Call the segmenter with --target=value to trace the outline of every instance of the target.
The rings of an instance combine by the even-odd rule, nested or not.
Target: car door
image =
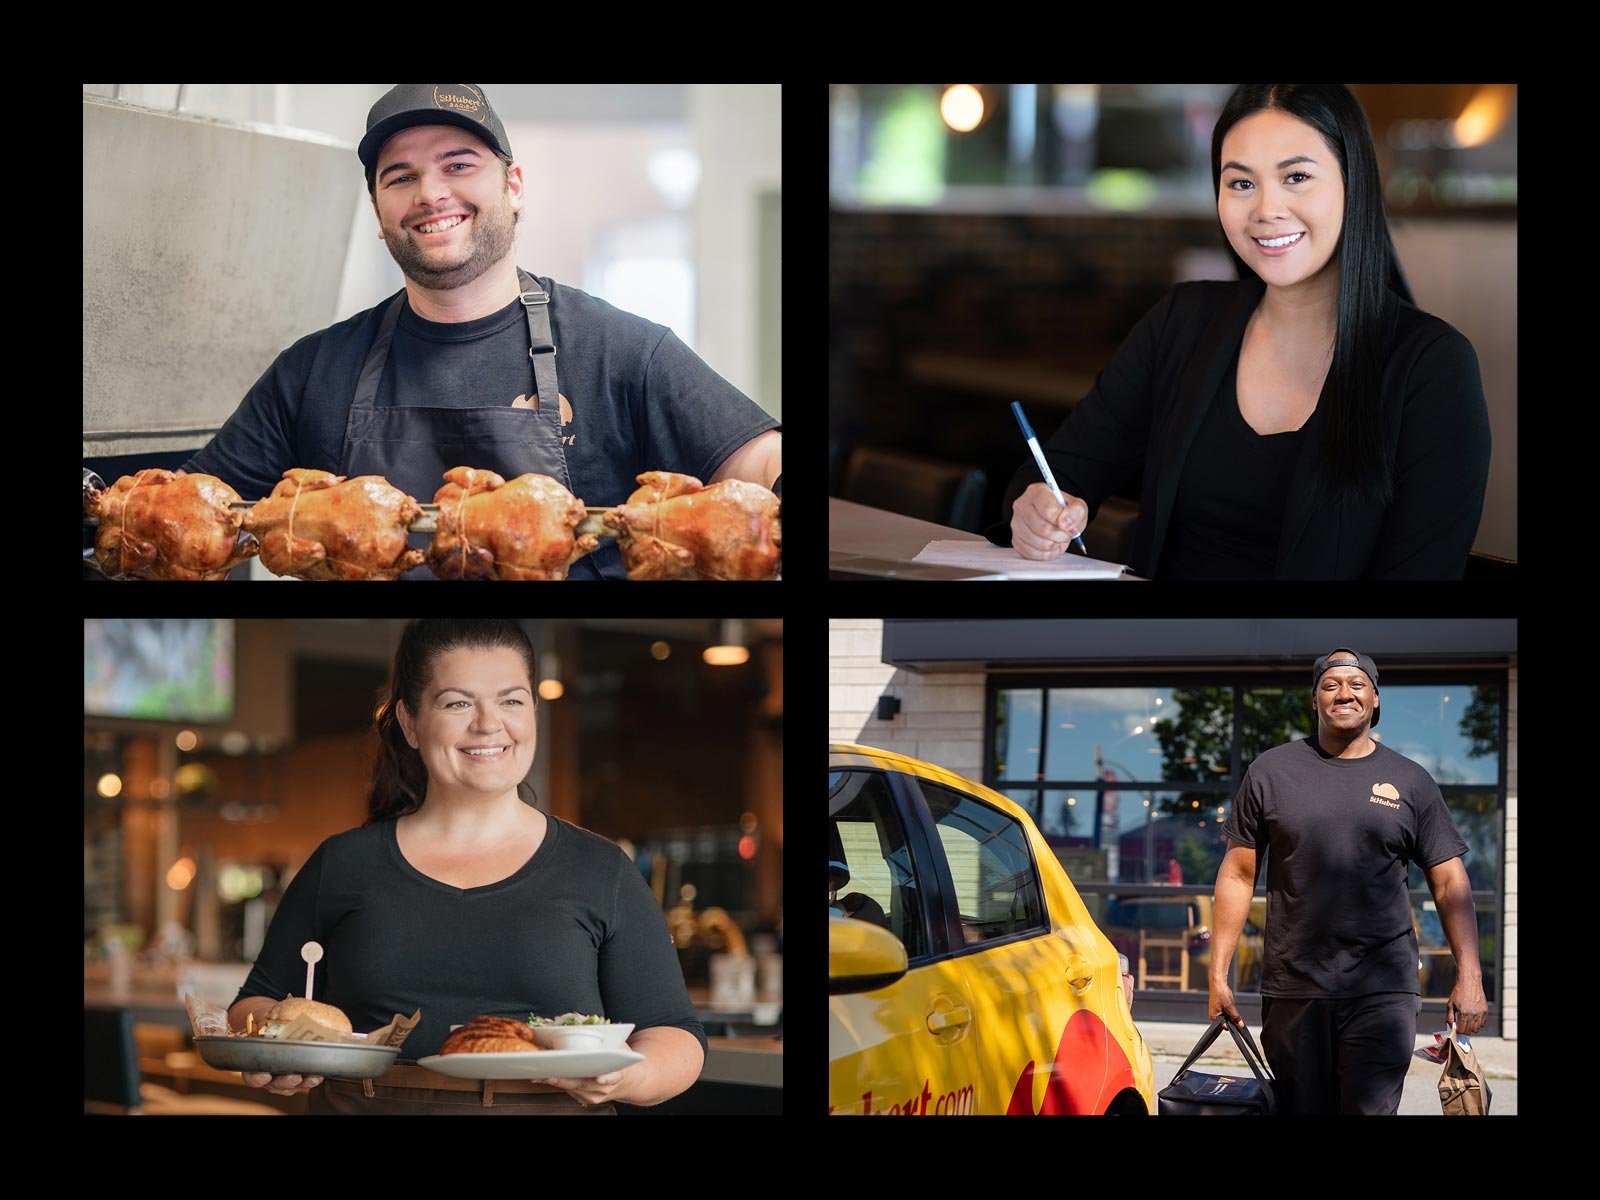
[[[881,925],[905,944],[909,970],[894,984],[871,992],[829,996],[829,1110],[831,1114],[954,1115],[974,1112],[977,1054],[973,1032],[973,1005],[961,964],[952,961],[946,930],[930,926],[928,897],[932,852],[916,812],[909,809],[905,777],[896,772],[856,768],[829,771],[830,909],[836,914]]]
[[[1045,903],[1046,891],[1026,827],[1017,818],[968,794],[925,779],[918,782],[949,868],[947,919],[954,918],[963,946],[957,953],[974,1000],[979,1071],[978,1110],[1021,1115],[1093,1110],[1099,1099],[1106,1052],[1106,1013],[1094,1011],[1121,982],[1115,971],[1105,973],[1103,960],[1114,960],[1083,912],[1084,925],[1068,922],[1057,933]],[[1094,1079],[1065,1079],[1085,1056],[1095,1060]]]

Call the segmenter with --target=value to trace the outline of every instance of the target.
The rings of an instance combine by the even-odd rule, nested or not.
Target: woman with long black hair
[[[1136,574],[1158,579],[1460,579],[1481,517],[1490,457],[1490,429],[1475,352],[1458,330],[1415,307],[1389,232],[1371,133],[1361,105],[1345,85],[1242,84],[1232,92],[1214,128],[1211,161],[1219,222],[1240,281],[1180,284],[1140,321],[1085,399],[1043,448],[1067,504],[1058,504],[1031,461],[1017,473],[1003,503],[1010,525],[991,528],[989,537],[1036,561],[1057,558],[1114,491],[1139,484],[1142,503],[1130,558]]]

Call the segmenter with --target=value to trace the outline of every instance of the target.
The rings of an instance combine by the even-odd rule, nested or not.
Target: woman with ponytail
[[[247,1074],[246,1081],[284,1095],[309,1090],[312,1113],[612,1113],[614,1101],[649,1106],[682,1092],[698,1077],[706,1049],[663,914],[632,863],[616,844],[539,811],[524,783],[536,754],[535,658],[527,636],[514,621],[434,618],[412,622],[403,632],[389,686],[376,713],[379,742],[364,827],[325,840],[287,887],[258,960],[229,1013],[236,1029],[303,984],[302,944],[315,940],[325,948],[315,994],[345,1012],[360,1031],[419,1010],[422,1018],[405,1042],[401,1063],[373,1082]],[[645,1060],[595,1077],[495,1082],[492,1089],[416,1067],[415,1060],[437,1054],[451,1027],[485,1015],[519,1020],[568,1012],[594,1014],[636,1026],[627,1044]]]
[[[1056,559],[1112,492],[1143,482],[1131,564],[1138,575],[1167,579],[1460,579],[1483,511],[1490,455],[1489,419],[1473,347],[1455,328],[1415,307],[1390,236],[1370,128],[1356,98],[1345,85],[1242,84],[1232,92],[1213,130],[1211,166],[1220,225],[1239,283],[1193,282],[1175,287],[1134,329],[1111,364],[1044,449],[1067,505],[1059,505],[1031,462],[1018,471],[1004,501],[1006,520],[988,534],[1031,560]]]

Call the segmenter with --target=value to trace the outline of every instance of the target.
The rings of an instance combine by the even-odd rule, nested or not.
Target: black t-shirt
[[[666,327],[620,310],[577,289],[538,278],[548,295],[560,394],[571,404],[570,423],[563,414],[564,451],[575,494],[588,506],[624,503],[644,470],[686,473],[706,482],[733,450],[780,423],[717,374]],[[300,340],[279,355],[212,441],[187,462],[184,469],[217,475],[249,501],[267,496],[291,466],[337,472],[358,376],[392,296],[373,308]],[[525,306],[517,299],[495,314],[471,322],[441,323],[424,320],[403,303],[375,401],[378,406],[477,407],[535,397]],[[614,544],[606,543],[590,557],[607,575],[620,574]],[[431,503],[432,493],[414,498]]]
[[[262,952],[237,997],[304,995],[306,973],[300,947],[312,939],[325,948],[314,978],[314,996],[345,1011],[357,1032],[367,1032],[421,1009],[421,1019],[400,1051],[405,1062],[436,1054],[451,1027],[483,1014],[521,1019],[577,1011],[644,1028],[670,1026],[687,1030],[705,1045],[664,916],[637,869],[615,843],[552,817],[544,841],[525,865],[504,881],[464,890],[424,876],[401,855],[392,818],[323,841],[289,885],[267,932]]]
[[[1433,779],[1421,766],[1379,743],[1372,754],[1355,760],[1328,756],[1312,737],[1267,750],[1250,765],[1223,830],[1228,838],[1268,853],[1266,946],[1261,994],[1280,997],[1341,998],[1384,992],[1419,993],[1418,952],[1407,889],[1408,861],[1425,869],[1468,852]]]
[[[1208,410],[1187,457],[1181,476],[1157,578],[1203,580],[1273,579],[1283,518],[1289,500],[1291,479],[1306,435],[1305,428],[1262,436],[1251,428],[1239,408],[1237,392],[1237,350],[1215,400]]]

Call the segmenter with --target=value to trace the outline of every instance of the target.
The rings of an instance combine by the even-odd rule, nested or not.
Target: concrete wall
[[[763,270],[776,270],[777,263],[761,264],[761,197],[781,188],[781,86],[770,85],[692,85],[689,90],[689,116],[702,172],[694,216],[695,235],[697,352],[724,377],[772,415],[781,417],[781,397],[767,392],[774,373],[768,372],[765,386],[759,354]]]

